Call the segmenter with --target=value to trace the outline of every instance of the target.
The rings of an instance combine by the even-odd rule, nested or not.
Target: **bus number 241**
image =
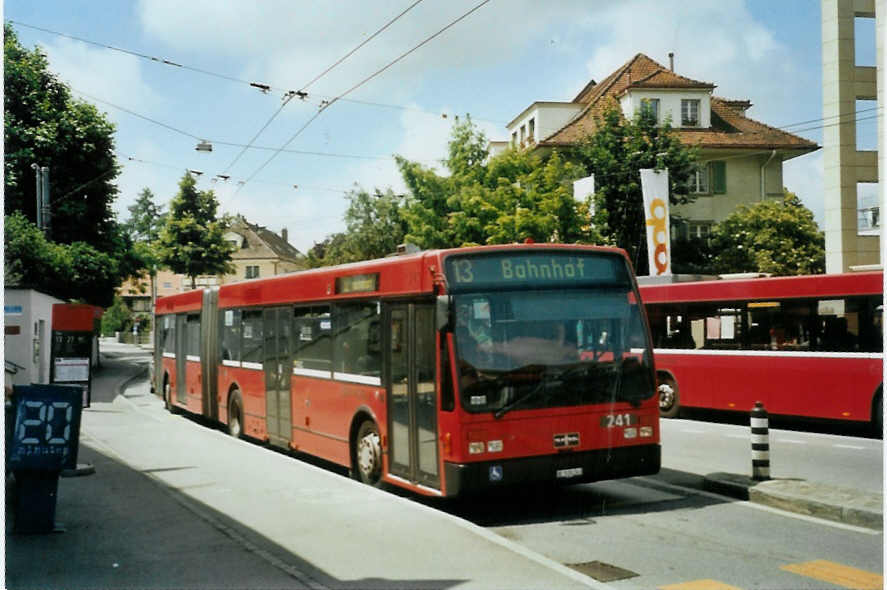
[[[618,414],[610,414],[606,415],[601,418],[601,426],[604,428],[609,428],[629,426],[638,424],[639,420],[637,415],[626,413],[622,413]]]

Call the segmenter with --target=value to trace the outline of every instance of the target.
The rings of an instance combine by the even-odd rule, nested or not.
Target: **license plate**
[[[606,428],[622,427],[636,425],[639,423],[639,419],[638,415],[629,413],[621,413],[617,414],[610,414],[602,416],[600,423],[601,427]]]
[[[583,474],[583,467],[575,467],[577,468],[562,469],[556,470],[556,477],[560,479],[564,479],[578,477]]]

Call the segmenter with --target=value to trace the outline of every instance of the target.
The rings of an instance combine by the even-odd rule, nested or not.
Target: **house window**
[[[523,147],[525,143],[526,135],[526,127],[527,126],[523,125],[520,128],[520,143],[521,147]]]
[[[516,131],[512,133],[512,146],[515,147],[518,145],[517,132],[518,131]]]
[[[702,239],[706,239],[710,236],[712,224],[709,222],[695,221],[693,222],[689,222],[688,227],[688,237],[691,239],[695,238]]]
[[[709,168],[708,164],[703,164],[696,169],[689,177],[689,192],[693,194],[709,194]]]
[[[259,278],[259,266],[246,266],[246,270],[245,279]]]
[[[714,194],[726,194],[727,190],[726,171],[726,162],[722,161],[713,161],[709,163],[711,179],[711,192]]]
[[[681,99],[681,124],[685,127],[695,127],[699,126],[699,105],[700,101],[697,99]]]
[[[535,118],[531,118],[528,123],[528,138],[530,142],[535,142]]]
[[[641,98],[641,113],[649,113],[658,123],[659,117],[659,110],[660,100],[653,98]]]

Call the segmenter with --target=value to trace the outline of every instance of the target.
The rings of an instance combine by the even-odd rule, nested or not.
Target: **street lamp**
[[[212,152],[213,148],[212,144],[206,140],[202,140],[196,145],[195,150],[201,152]]]

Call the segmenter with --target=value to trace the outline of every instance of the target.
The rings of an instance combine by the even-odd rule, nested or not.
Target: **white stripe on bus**
[[[355,374],[335,372],[333,375],[334,379],[342,381],[371,385],[381,386],[381,381],[380,377],[370,376]]]
[[[162,355],[165,358],[176,358],[175,353],[167,352],[163,352]]]
[[[699,349],[657,349],[653,353],[657,355],[696,355],[703,356],[707,355],[720,356],[742,356],[765,357],[776,357],[835,358],[883,359],[883,353],[832,352],[826,352],[771,350],[721,350]]]
[[[258,370],[262,370],[263,369],[263,365],[262,363],[250,362],[245,362],[245,361],[241,363],[242,368]]]
[[[241,365],[240,361],[232,360],[223,360],[222,362],[223,366],[234,367],[240,367]]]
[[[191,355],[187,355],[186,358],[187,361],[198,362],[200,362],[200,356]]]
[[[321,370],[301,368],[297,368],[293,367],[293,374],[295,375],[311,377],[330,379],[332,378],[332,372],[327,370]]]

